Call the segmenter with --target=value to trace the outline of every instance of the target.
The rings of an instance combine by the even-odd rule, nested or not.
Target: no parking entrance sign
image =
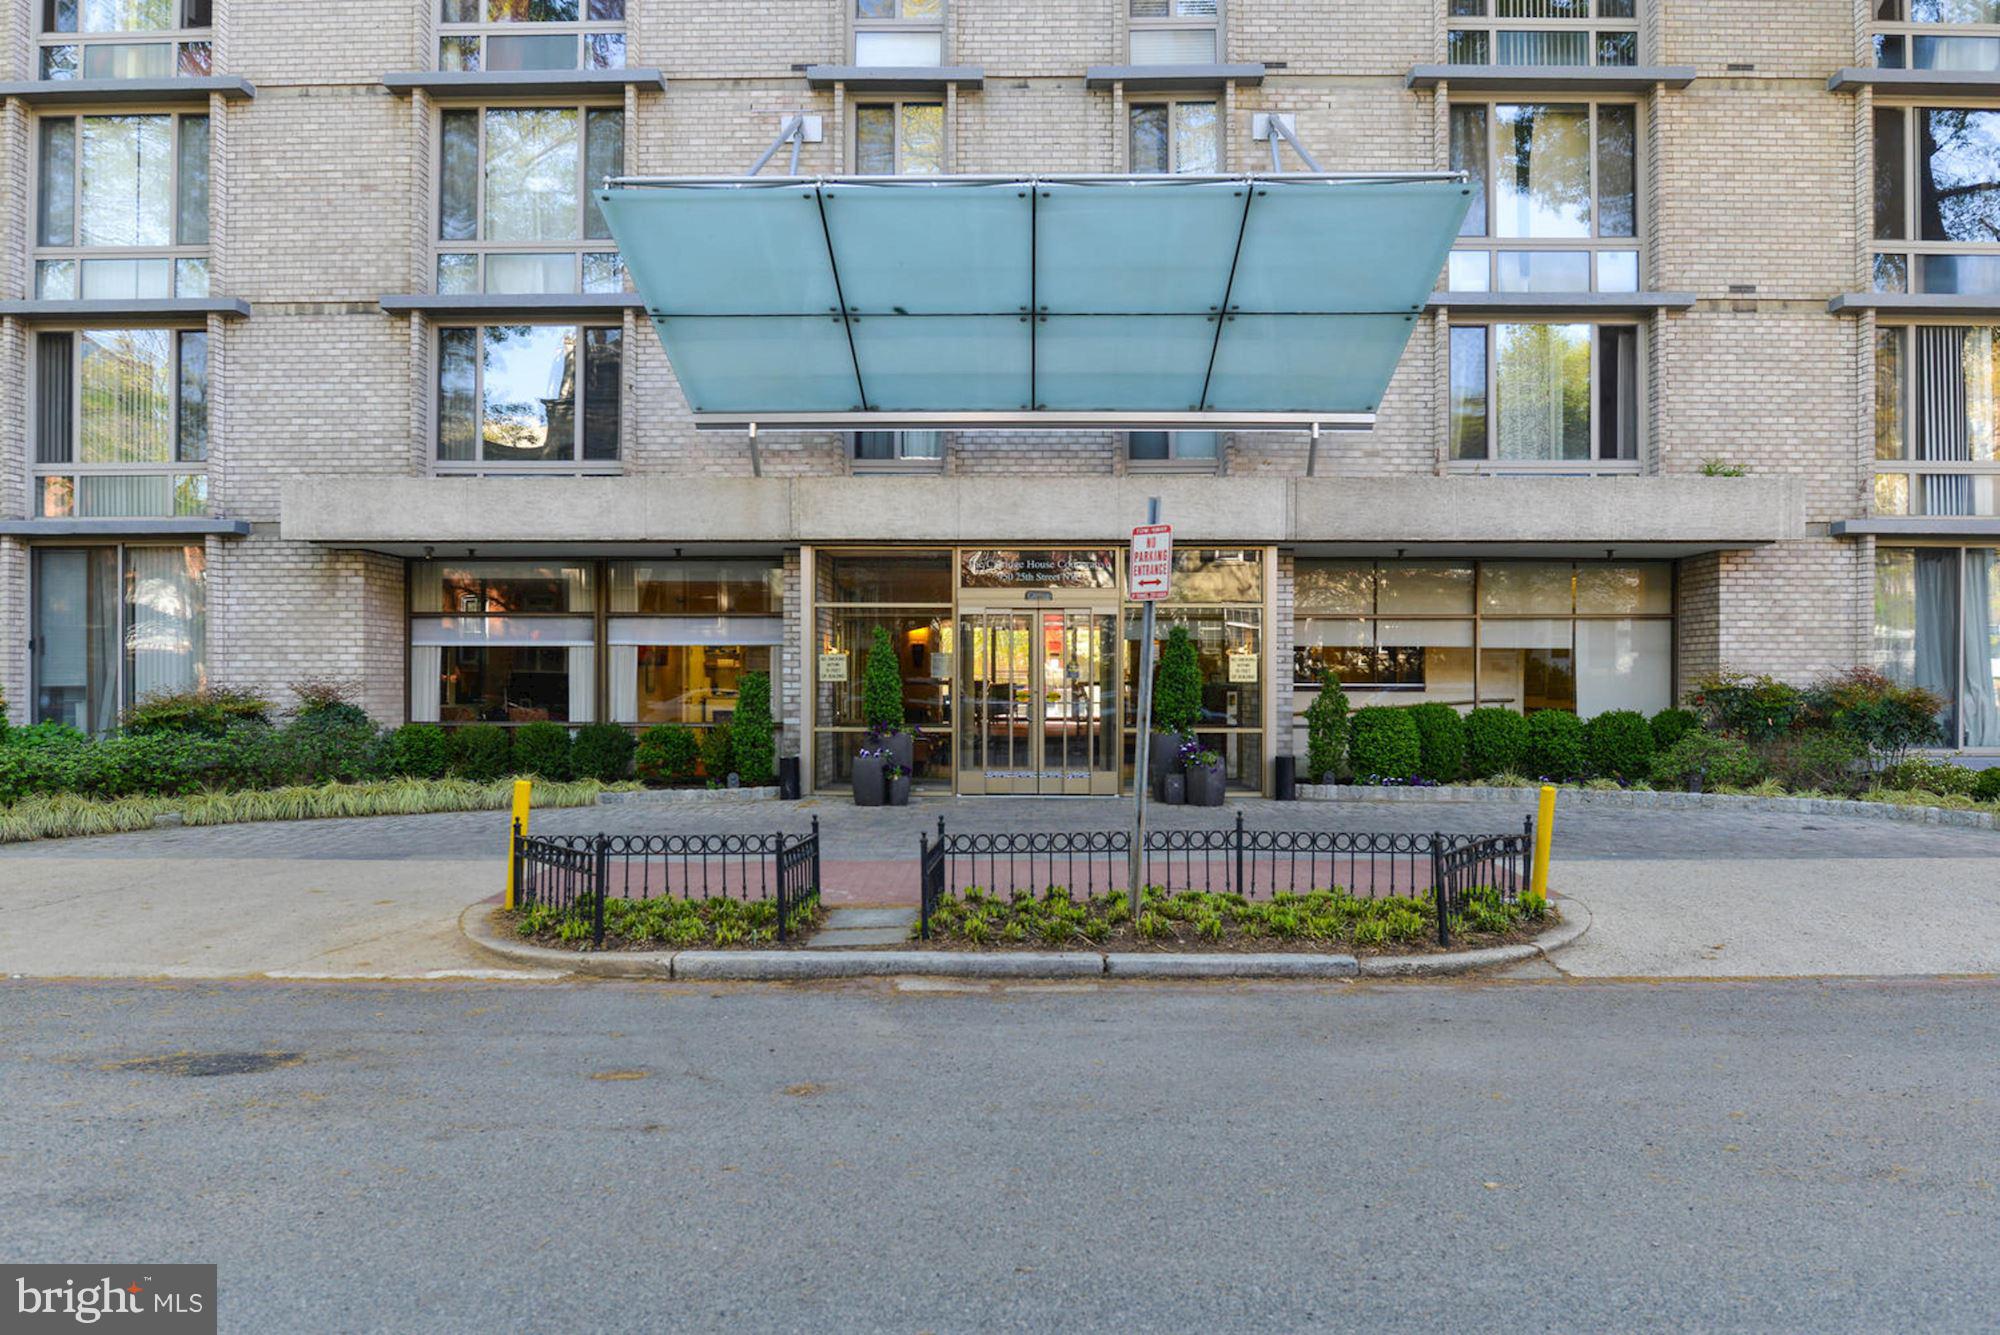
[[[1132,528],[1128,569],[1128,596],[1131,600],[1148,602],[1166,600],[1170,593],[1172,558],[1172,531],[1170,525],[1150,524]]]

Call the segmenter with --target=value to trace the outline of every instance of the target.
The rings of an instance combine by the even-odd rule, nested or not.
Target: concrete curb
[[[492,928],[490,901],[473,904],[460,914],[460,930],[477,949],[504,962],[604,978],[769,981],[915,976],[1010,979],[1141,978],[1304,978],[1431,977],[1457,974],[1549,955],[1579,939],[1591,927],[1591,914],[1578,900],[1560,899],[1565,921],[1533,942],[1513,946],[1431,955],[1362,958],[1336,954],[1280,953],[1244,954],[1167,954],[1056,952],[984,953],[904,950],[790,951],[571,952],[530,945],[506,938]]]
[[[1828,816],[1993,830],[2000,829],[2000,818],[1987,812],[1928,806],[1897,806],[1888,803],[1819,798],[1792,798],[1558,787],[1559,800],[1563,805],[1662,810],[1717,809]],[[1481,803],[1513,805],[1525,813],[1533,810],[1538,789],[1454,785],[1435,787],[1379,787],[1348,785],[1300,784],[1297,790],[1300,801],[1411,805]]]
[[[779,790],[775,785],[758,787],[730,789],[646,789],[598,793],[595,800],[596,805],[700,803],[744,803],[777,801]]]

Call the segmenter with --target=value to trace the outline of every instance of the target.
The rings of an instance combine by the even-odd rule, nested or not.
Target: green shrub
[[[1857,668],[1816,681],[1802,696],[1806,720],[1850,737],[1869,754],[1893,761],[1901,759],[1912,749],[1941,739],[1940,715],[1946,703],[1938,695],[1918,687],[1901,685],[1872,669]]]
[[[458,776],[477,782],[493,782],[513,772],[512,739],[507,730],[496,724],[480,723],[459,728],[452,733],[452,770]]]
[[[1508,709],[1490,706],[1473,709],[1465,718],[1468,771],[1476,778],[1488,779],[1497,775],[1516,773],[1521,767],[1527,744],[1527,722],[1524,716]]]
[[[342,709],[325,709],[298,716],[282,729],[278,742],[280,781],[298,784],[354,783],[386,777],[390,767],[386,735],[364,715],[350,706]]]
[[[862,705],[864,721],[873,729],[880,731],[900,730],[905,723],[904,690],[901,666],[888,630],[878,624],[873,630],[867,655],[862,670]],[[711,777],[717,777],[711,767]]]
[[[1322,675],[1319,696],[1305,711],[1309,740],[1305,781],[1314,783],[1335,782],[1340,775],[1347,737],[1349,703],[1337,674],[1328,672]]]
[[[1865,785],[1860,766],[1868,754],[1864,743],[1840,732],[1821,729],[1809,729],[1764,745],[1762,758],[1768,774],[1788,789],[1797,792],[1815,791],[1847,796],[1856,795]]]
[[[734,750],[733,727],[729,724],[717,724],[710,727],[700,738],[702,767],[708,780],[717,786],[724,783],[734,764]]]
[[[1752,786],[1763,777],[1762,763],[1740,739],[1698,730],[1687,734],[1655,759],[1652,770],[1652,785],[1662,789],[1684,789],[1691,778],[1700,777],[1706,789],[1726,787],[1739,788]]]
[[[267,787],[289,782],[290,755],[284,731],[265,722],[242,722],[233,725],[225,732],[219,761],[212,773],[211,787],[226,789],[250,789]]]
[[[1160,652],[1153,696],[1153,728],[1157,731],[1191,735],[1201,720],[1202,685],[1198,652],[1185,626],[1175,625],[1169,631]]]
[[[1976,800],[1983,803],[2000,803],[2000,766],[1993,766],[1977,772],[1971,796]]]
[[[1574,714],[1562,710],[1544,709],[1527,715],[1523,763],[1530,775],[1554,781],[1574,780],[1582,775],[1584,759],[1582,721]]]
[[[1797,688],[1771,677],[1722,672],[1700,680],[1691,701],[1711,729],[1752,742],[1778,737],[1790,731],[1805,711],[1804,700]]]
[[[25,749],[8,746],[0,738],[0,809],[9,806],[30,794],[29,779],[29,768]]]
[[[1407,707],[1406,711],[1416,726],[1419,738],[1420,754],[1417,776],[1439,783],[1454,783],[1462,777],[1465,765],[1466,745],[1464,720],[1452,706],[1435,701]]]
[[[655,787],[689,783],[694,779],[700,758],[700,743],[694,731],[684,726],[661,725],[647,729],[639,739],[634,757],[635,772],[641,781]]]
[[[1993,771],[1976,771],[1946,760],[1925,756],[1915,756],[1888,766],[1878,776],[1879,785],[1888,789],[1929,792],[1944,796],[1975,796],[1982,774]]]
[[[219,738],[233,722],[269,722],[271,703],[253,691],[211,691],[156,692],[145,697],[124,717],[124,731],[142,735],[163,732],[191,732]]]
[[[408,723],[394,730],[389,740],[389,758],[391,771],[397,776],[430,779],[441,779],[449,768],[451,756],[450,739],[442,727],[433,723]]]
[[[744,786],[759,787],[776,782],[774,723],[771,706],[771,684],[768,674],[758,671],[744,673],[739,684],[739,700],[732,722],[732,756],[735,770]]]
[[[8,736],[8,745],[25,748],[85,742],[87,738],[85,733],[69,725],[56,722],[45,722],[11,730]]]
[[[1689,733],[1701,726],[1700,716],[1691,710],[1677,707],[1671,707],[1655,713],[1650,722],[1655,752],[1663,752],[1669,749]]]
[[[516,729],[513,746],[514,767],[517,773],[553,781],[567,781],[571,776],[571,739],[566,725],[548,721],[539,721],[525,724]]]
[[[1626,784],[1639,782],[1649,776],[1655,748],[1651,724],[1643,714],[1629,710],[1612,710],[1593,717],[1584,724],[1584,754],[1586,771],[1591,777],[1613,779]]]
[[[366,717],[356,702],[361,692],[360,684],[351,680],[326,676],[309,676],[291,682],[288,687],[298,702],[294,712],[295,717],[326,716],[353,723],[357,716]]]
[[[1351,723],[1349,758],[1352,771],[1358,782],[1376,782],[1387,780],[1406,781],[1416,776],[1421,762],[1421,741],[1417,724],[1407,709],[1372,705],[1355,711]]]
[[[631,773],[636,742],[628,728],[612,723],[595,723],[581,727],[576,734],[570,753],[570,765],[573,777],[611,783],[625,780]]]

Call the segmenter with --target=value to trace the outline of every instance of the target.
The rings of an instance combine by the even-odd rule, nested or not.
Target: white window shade
[[[432,620],[420,619],[412,622],[411,643],[418,646],[484,647],[590,646],[594,644],[594,624],[589,617],[548,617],[526,618],[492,617],[445,617]]]
[[[640,646],[697,645],[702,646],[775,645],[784,642],[783,619],[779,617],[747,617],[724,616],[711,618],[687,617],[617,617],[610,621],[607,640],[611,645]]]
[[[1486,620],[1481,623],[1480,642],[1483,649],[1567,649],[1571,648],[1573,623],[1566,619],[1503,620]]]
[[[1364,621],[1315,619],[1299,623],[1294,643],[1301,648],[1359,648],[1372,646],[1371,623]]]
[[[1664,621],[1579,621],[1576,626],[1577,663],[1576,676],[1577,714],[1586,719],[1614,709],[1632,709],[1649,715],[1671,704],[1672,624]]]
[[[1470,649],[1473,645],[1473,623],[1469,620],[1459,621],[1397,620],[1385,619],[1378,623],[1378,643],[1385,646],[1408,646]]]
[[[1213,27],[1187,28],[1134,28],[1131,32],[1131,62],[1135,65],[1162,65],[1211,64],[1217,60],[1217,33]]]
[[[857,31],[855,35],[855,62],[857,66],[880,67],[934,67],[942,64],[942,33],[935,31]]]

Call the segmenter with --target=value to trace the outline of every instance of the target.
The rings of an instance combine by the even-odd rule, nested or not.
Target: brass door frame
[[[1122,785],[1122,655],[1119,651],[1120,603],[1114,592],[1062,597],[1031,597],[1021,592],[961,591],[954,622],[958,648],[955,685],[954,792],[965,795],[1115,795]],[[1108,770],[1085,765],[1079,770],[1066,763],[1053,772],[1046,766],[1051,730],[1046,641],[1049,616],[1061,616],[1065,661],[1071,656],[1079,618],[1087,635],[1105,636],[1097,651],[1109,661],[1099,665],[1101,704],[1092,732],[1111,760]],[[1004,776],[996,776],[984,759],[971,753],[968,738],[991,739],[974,678],[974,655],[984,646],[990,653],[991,639],[973,632],[974,620],[1007,618],[1007,630],[1025,636],[1025,690],[1025,718],[1019,743],[1010,739],[1010,759],[1016,761]]]

